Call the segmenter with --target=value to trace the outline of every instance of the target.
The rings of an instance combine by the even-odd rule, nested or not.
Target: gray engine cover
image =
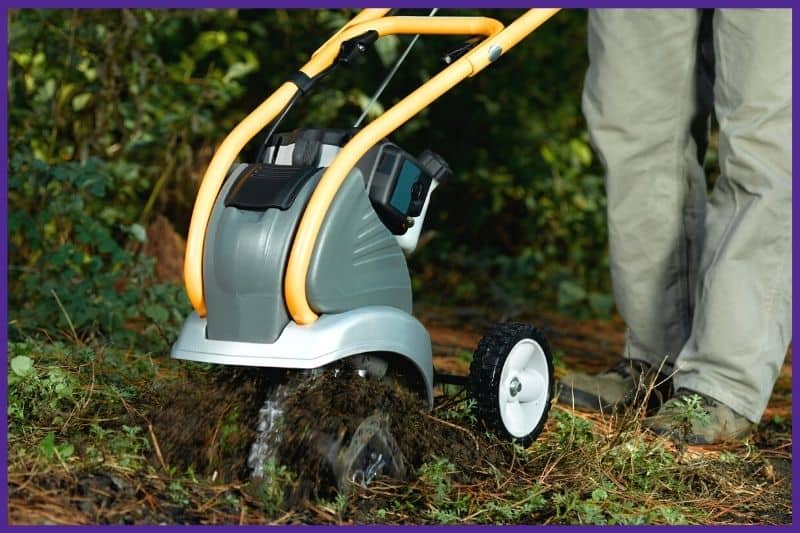
[[[305,184],[288,210],[270,209],[263,211],[251,211],[225,206],[224,201],[230,189],[247,165],[240,165],[234,168],[218,196],[209,222],[204,249],[203,274],[207,316],[207,336],[211,339],[248,342],[274,342],[290,319],[282,296],[286,261],[299,218],[315,185],[321,175],[320,171]]]
[[[209,223],[204,247],[203,266],[204,292],[207,311],[206,335],[208,339],[245,342],[273,343],[290,321],[283,294],[285,268],[298,223],[309,199],[324,170],[320,169],[301,189],[290,208],[284,211],[272,208],[259,212],[224,206],[225,197],[247,165],[238,165],[232,171],[217,198]],[[336,196],[322,225],[310,266],[306,289],[309,303],[318,314],[337,313],[371,305],[391,306],[410,313],[412,308],[411,284],[404,256],[396,240],[378,218],[369,202],[361,172],[355,168],[346,179]]]
[[[386,305],[412,313],[412,288],[405,257],[394,236],[379,219],[369,201],[361,171],[354,169],[342,185],[331,205],[320,230],[310,265],[307,281],[307,295],[310,306],[318,313],[336,313],[371,305]]]

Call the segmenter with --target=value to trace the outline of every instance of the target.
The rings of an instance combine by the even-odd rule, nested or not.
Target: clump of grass
[[[56,461],[67,470],[101,467],[124,471],[133,471],[147,466],[150,444],[137,413],[130,400],[145,392],[140,385],[156,376],[156,368],[141,356],[134,364],[127,359],[133,357],[130,353],[84,345],[29,341],[9,343],[8,401],[10,450],[20,454],[33,449],[40,452],[29,457],[37,457],[44,469],[49,462]]]

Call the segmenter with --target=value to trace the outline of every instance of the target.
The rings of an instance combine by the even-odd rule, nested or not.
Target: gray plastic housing
[[[311,325],[299,326],[291,320],[274,343],[260,343],[209,339],[206,334],[207,320],[193,312],[187,318],[171,353],[173,358],[220,364],[301,369],[314,369],[353,356],[367,353],[394,354],[412,363],[418,374],[421,395],[427,399],[430,408],[433,403],[433,369],[430,337],[423,325],[412,316],[395,308],[383,306],[369,306],[337,314],[323,315]]]
[[[307,283],[307,295],[310,306],[319,313],[335,313],[370,305],[387,305],[412,313],[412,294],[411,283],[404,254],[393,234],[386,228],[373,209],[366,193],[363,177],[360,170],[354,169],[342,185],[330,207],[320,230],[309,268]]]
[[[219,194],[209,222],[204,249],[203,272],[208,324],[206,333],[210,339],[251,342],[274,342],[290,320],[283,294],[286,263],[299,220],[323,170],[319,170],[301,189],[291,206],[286,210],[271,208],[261,211],[246,210],[224,205],[224,199],[246,165],[235,167]],[[306,290],[310,306],[317,313],[336,313],[372,305],[387,305],[410,313],[412,308],[411,282],[403,253],[394,237],[375,214],[367,196],[361,171],[354,169],[348,176],[334,199],[322,224],[309,268]]]
[[[207,334],[211,339],[253,342],[274,342],[290,319],[284,302],[283,285],[286,261],[299,218],[312,191],[319,179],[320,173],[310,179],[300,191],[289,210],[269,209],[262,211],[251,211],[225,206],[224,201],[236,180],[247,166],[236,165],[219,193],[209,221],[204,247],[203,264],[204,294],[207,312]]]
[[[203,272],[207,317],[193,313],[187,318],[171,353],[174,358],[221,364],[303,369],[318,368],[340,360],[366,354],[375,354],[392,364],[392,356],[398,357],[415,369],[421,393],[432,407],[433,367],[430,338],[424,327],[411,315],[412,295],[410,279],[404,256],[396,239],[377,217],[369,202],[361,173],[357,168],[348,176],[333,201],[322,225],[312,257],[307,280],[307,294],[311,307],[321,316],[310,325],[299,325],[291,320],[284,301],[283,288],[286,264],[299,220],[324,169],[309,178],[289,208],[251,211],[225,206],[224,199],[247,165],[236,165],[219,193],[210,218],[204,247]]]

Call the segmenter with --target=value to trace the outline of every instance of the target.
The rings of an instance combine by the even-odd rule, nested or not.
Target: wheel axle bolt
[[[510,396],[515,397],[521,391],[522,385],[518,378],[514,377],[510,382],[509,388]]]

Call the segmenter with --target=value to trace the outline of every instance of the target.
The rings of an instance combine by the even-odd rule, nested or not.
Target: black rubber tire
[[[469,374],[468,387],[470,396],[475,400],[478,418],[493,432],[502,439],[516,442],[524,447],[529,446],[540,434],[547,420],[554,392],[553,360],[549,345],[544,335],[531,324],[506,322],[497,324],[482,338],[474,352]],[[512,348],[522,339],[532,339],[540,345],[546,358],[548,371],[548,384],[547,401],[539,423],[530,433],[523,437],[515,437],[509,433],[502,420],[499,405],[499,390],[501,373],[506,360]]]

